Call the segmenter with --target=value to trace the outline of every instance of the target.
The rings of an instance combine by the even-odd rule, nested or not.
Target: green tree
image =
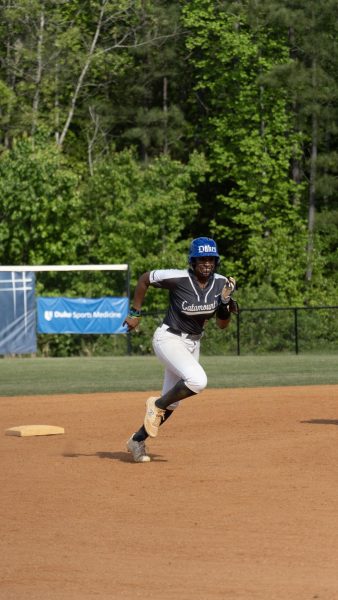
[[[5,125],[0,142],[8,148],[16,135],[24,133],[34,136],[40,126],[48,127],[59,147],[81,160],[87,159],[90,172],[93,173],[95,160],[104,152],[109,152],[110,140],[122,137],[121,126],[128,130],[125,145],[144,138],[146,130],[150,141],[146,146],[165,152],[178,145],[183,118],[179,107],[171,101],[174,85],[169,81],[175,60],[171,51],[167,51],[167,40],[174,42],[179,35],[177,9],[162,0],[150,2],[123,0],[75,0],[71,3],[54,0],[25,0],[16,4],[8,0],[0,5],[0,32],[4,41],[0,54],[0,82],[6,94],[0,106],[0,118]],[[137,95],[135,76],[139,83],[146,92]],[[140,127],[144,129],[141,138],[137,131]],[[134,105],[130,104],[131,88]],[[160,87],[163,93],[160,99]]]
[[[131,149],[119,153],[113,152],[104,160],[98,163],[93,176],[89,178],[83,191],[83,212],[88,215],[87,229],[82,237],[83,241],[82,254],[83,262],[93,263],[112,262],[125,262],[131,265],[133,285],[141,273],[148,269],[172,266],[186,266],[187,240],[181,240],[182,232],[196,215],[198,209],[195,188],[205,175],[206,165],[202,155],[193,154],[187,166],[164,155],[156,159],[146,166],[140,165]]]
[[[303,223],[299,207],[301,188],[291,179],[290,164],[295,147],[300,152],[299,142],[292,129],[292,123],[287,108],[288,104],[287,91],[264,84],[264,76],[275,66],[289,62],[288,47],[277,31],[258,21],[252,23],[248,6],[240,3],[230,4],[204,0],[191,2],[183,8],[185,23],[189,31],[187,42],[195,72],[195,88],[198,99],[199,116],[195,135],[203,141],[210,167],[210,176],[206,192],[214,194],[209,211],[206,201],[202,205],[207,218],[212,218],[211,232],[221,241],[221,248],[227,259],[227,265],[242,278],[249,279],[258,284],[268,279],[272,285],[279,287],[286,273],[296,281],[299,277],[299,269],[293,248],[301,246],[303,238]],[[286,264],[281,265],[277,254],[271,255],[269,261],[264,260],[270,249],[278,246],[281,240],[289,245],[285,251]]]
[[[131,50],[130,63],[117,85],[124,100],[122,105],[112,106],[116,122],[115,129],[122,132],[118,145],[122,147],[131,143],[137,146],[141,159],[146,161],[160,154],[168,154],[180,159],[188,154],[185,147],[189,126],[185,108],[186,80],[181,76],[185,65],[184,58],[184,31],[181,23],[179,3],[171,3],[161,0],[153,0],[152,5],[153,25],[143,32],[144,43]],[[156,39],[155,33],[160,27],[161,35]],[[150,39],[156,40],[149,44]]]
[[[58,264],[76,262],[78,245],[81,238],[82,223],[79,194],[79,177],[67,163],[66,159],[62,157],[54,144],[47,144],[37,137],[34,146],[31,139],[24,139],[14,144],[13,148],[4,152],[0,157],[0,261],[4,264],[20,265],[39,264]]]
[[[318,279],[318,265],[315,260],[321,249],[315,247],[315,239],[320,246],[320,236],[316,235],[316,216],[317,212],[337,209],[337,183],[338,161],[336,148],[337,144],[337,108],[338,86],[337,78],[338,66],[337,36],[338,28],[336,15],[337,9],[337,0],[318,2],[312,0],[302,1],[295,4],[289,0],[261,2],[265,13],[265,22],[277,27],[286,40],[289,51],[290,60],[282,65],[275,65],[270,75],[271,84],[287,90],[290,110],[294,123],[294,129],[301,136],[303,149],[298,176],[307,182],[304,208],[307,213],[307,227],[308,231],[306,277],[310,282],[314,272]]]

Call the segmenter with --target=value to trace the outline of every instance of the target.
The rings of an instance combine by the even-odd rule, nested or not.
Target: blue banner
[[[37,299],[38,333],[45,333],[62,334],[66,333],[77,334],[109,334],[126,333],[127,327],[123,323],[128,313],[129,302],[127,298],[111,297],[106,297],[98,299],[92,299],[82,298],[72,299],[61,297],[40,297]]]
[[[2,271],[0,266],[0,355],[13,354],[26,354],[36,352],[36,322],[35,299],[35,276],[33,272]]]

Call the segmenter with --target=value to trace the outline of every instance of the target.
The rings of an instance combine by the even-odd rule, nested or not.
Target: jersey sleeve
[[[181,278],[183,274],[186,274],[186,271],[179,270],[175,269],[160,269],[151,271],[149,277],[150,281],[150,285],[158,288],[171,289],[177,285],[177,281]]]

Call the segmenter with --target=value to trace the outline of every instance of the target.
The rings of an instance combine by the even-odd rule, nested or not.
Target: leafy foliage
[[[295,4],[289,0],[233,1],[193,0],[189,2],[102,0],[59,2],[55,0],[25,0],[0,4],[0,166],[0,262],[8,264],[127,262],[131,267],[131,290],[141,272],[158,266],[185,266],[190,238],[201,234],[216,237],[222,255],[221,270],[238,278],[241,304],[303,305],[336,304],[338,250],[337,217],[337,74],[338,70],[336,0],[301,0]],[[100,273],[87,275],[47,274],[39,276],[39,289],[52,294],[92,295],[127,292],[123,275]],[[165,308],[166,294],[150,289],[146,309]],[[73,352],[73,341],[64,339],[64,343],[48,340],[52,352]],[[110,347],[111,340],[83,340],[83,350]],[[150,345],[138,334],[142,353]],[[213,333],[204,340],[215,349]]]
[[[80,210],[79,177],[69,166],[66,159],[55,146],[38,140],[22,139],[15,144],[11,151],[4,152],[0,159],[0,250],[1,262],[7,264],[40,264],[71,263],[75,261],[82,227],[82,219]]]
[[[126,262],[132,266],[132,285],[143,271],[167,266],[169,262],[176,266],[185,266],[188,248],[185,240],[180,239],[182,231],[196,215],[198,208],[194,188],[197,182],[203,179],[207,167],[203,155],[192,154],[189,162],[186,166],[163,155],[146,166],[140,164],[131,150],[126,150],[119,153],[113,152],[110,157],[100,163],[94,173],[86,182],[83,189],[83,211],[90,216],[87,231],[83,237],[82,255],[88,263],[102,263],[110,256],[110,262]]]
[[[272,65],[285,63],[289,60],[286,48],[276,32],[252,26],[247,12],[243,9],[236,14],[230,5],[229,10],[223,5],[206,0],[202,2],[192,2],[185,8],[185,17],[189,30],[188,44],[196,71],[196,91],[202,97],[206,110],[199,120],[212,175],[211,179],[217,190],[218,212],[212,223],[213,232],[225,247],[227,253],[233,249],[236,256],[232,266],[240,277],[249,277],[259,284],[267,278],[278,287],[285,278],[285,273],[294,271],[294,264],[288,260],[295,242],[299,248],[303,240],[298,235],[302,222],[297,200],[302,188],[295,186],[289,174],[289,165],[298,139],[292,133],[290,118],[287,112],[287,97],[285,91],[264,86],[261,77],[270,70]],[[278,253],[269,254],[269,259],[261,261],[269,252],[269,247],[278,245],[282,241],[286,243],[290,242],[284,254],[286,261],[281,272]],[[298,269],[294,278],[298,279],[300,274]]]

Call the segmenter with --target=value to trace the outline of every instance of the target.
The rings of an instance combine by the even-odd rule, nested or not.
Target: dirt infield
[[[143,420],[145,394],[127,393],[42,397],[0,398],[1,443],[1,547],[0,600],[132,600],[136,598],[164,600],[338,600],[338,386],[305,387],[208,390],[195,398],[187,399],[148,447],[152,463],[133,464],[125,447],[125,441]],[[25,424],[47,424],[65,427],[65,435],[23,438],[4,435],[7,428]]]

